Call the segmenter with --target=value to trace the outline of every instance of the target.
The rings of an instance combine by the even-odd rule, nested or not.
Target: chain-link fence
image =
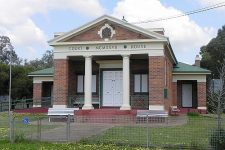
[[[223,129],[225,126],[224,118],[222,122],[222,128],[218,130],[217,120],[216,116],[211,115],[203,116],[187,116],[183,115],[177,116],[171,116],[163,118],[157,117],[147,117],[125,116],[121,115],[117,116],[69,116],[52,118],[50,123],[48,116],[44,114],[18,114],[14,113],[12,116],[12,137],[13,141],[29,140],[67,142],[80,142],[92,144],[101,143],[106,144],[125,145],[143,147],[155,147],[187,149],[219,149],[218,146],[222,146],[223,150],[225,146],[225,133]],[[8,113],[0,113],[0,140],[9,139],[8,132],[9,123],[8,118]]]

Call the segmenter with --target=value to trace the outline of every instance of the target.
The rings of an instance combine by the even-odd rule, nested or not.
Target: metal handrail
[[[34,98],[25,99],[20,99],[12,100],[11,103],[11,108],[14,109],[19,109],[32,108],[34,104],[35,105],[38,105],[47,107],[51,106],[52,100],[51,102],[52,98],[53,97],[42,97],[40,98],[32,99]],[[3,101],[5,102],[0,102],[0,112],[5,111],[9,110],[8,109],[8,105],[9,107],[8,101]]]

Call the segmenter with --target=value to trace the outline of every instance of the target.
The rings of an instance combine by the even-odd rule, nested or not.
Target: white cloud
[[[66,0],[68,1],[62,0],[6,0],[0,0],[0,11],[1,9],[0,18],[0,35],[5,35],[10,37],[15,48],[16,52],[20,54],[20,57],[31,59],[37,56],[37,51],[39,47],[44,50],[48,48],[47,42],[47,38],[45,34],[33,21],[31,17],[37,13],[41,13],[45,14],[52,10],[69,10],[77,12],[84,15],[93,16],[99,16],[105,12],[104,8],[101,6],[99,0]],[[36,53],[35,51],[36,48]]]
[[[225,2],[224,0],[212,0],[214,1],[210,0],[198,0],[198,1],[201,5],[205,7],[210,6],[217,4],[223,4],[224,6]],[[225,11],[225,6],[221,7],[215,10]]]
[[[152,22],[144,24],[137,24],[146,28],[157,28],[161,27],[165,28],[165,34],[169,37],[176,56],[181,61],[192,63],[196,54],[198,54],[201,46],[208,43],[208,42],[212,37],[215,33],[215,29],[206,27],[201,27],[192,20],[187,16],[183,17],[159,22]],[[120,16],[125,16],[126,20],[130,22],[134,22],[138,21],[149,20],[159,18],[163,18],[173,16],[178,14],[182,14],[182,11],[172,7],[167,7],[162,4],[159,0],[138,0],[140,1],[132,0],[123,0],[118,2],[116,7],[114,8],[113,15],[119,18],[123,18]]]

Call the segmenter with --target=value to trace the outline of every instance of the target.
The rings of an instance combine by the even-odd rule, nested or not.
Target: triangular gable
[[[49,41],[49,45],[54,45],[54,43],[61,42],[66,42],[87,41],[94,41],[101,40],[100,34],[99,36],[98,34],[99,30],[105,25],[109,25],[109,27],[114,28],[112,31],[116,32],[114,37],[113,35],[112,38],[114,40],[126,40],[126,38],[133,39],[161,39],[165,40],[167,39],[165,36],[155,32],[146,30],[137,26],[131,24],[121,20],[114,18],[110,16],[105,15],[101,17],[78,28],[63,34]]]

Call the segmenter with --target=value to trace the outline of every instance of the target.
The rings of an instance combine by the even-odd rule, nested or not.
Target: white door
[[[122,104],[122,81],[123,83],[122,78],[122,71],[115,71],[115,77],[113,83],[114,81],[114,101],[113,99],[114,103],[114,106],[121,106]]]
[[[104,71],[103,74],[103,106],[113,106],[113,83],[112,81],[114,77],[114,73],[111,71]]]
[[[192,84],[182,84],[182,107],[192,107]]]
[[[103,106],[121,106],[122,104],[122,71],[103,71]]]

